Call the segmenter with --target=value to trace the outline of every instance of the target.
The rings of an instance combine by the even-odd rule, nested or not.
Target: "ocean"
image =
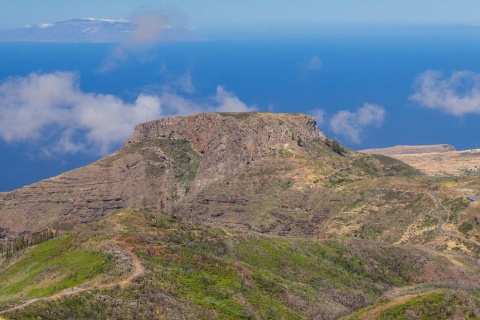
[[[408,97],[414,93],[414,81],[418,75],[428,70],[436,70],[448,76],[453,72],[465,70],[480,73],[480,29],[471,28],[466,31],[437,30],[430,32],[417,32],[413,29],[398,33],[330,33],[300,37],[224,40],[191,42],[165,43],[145,48],[129,48],[118,57],[119,46],[114,44],[80,44],[0,43],[0,83],[12,76],[26,76],[32,72],[45,73],[60,71],[76,72],[80,79],[80,89],[84,92],[114,95],[127,102],[133,102],[140,93],[155,94],[167,88],[183,75],[189,75],[195,90],[181,94],[193,101],[205,99],[214,95],[219,84],[249,106],[253,106],[262,111],[308,113],[315,109],[324,109],[326,122],[320,125],[320,130],[350,148],[361,149],[406,144],[428,144],[449,143],[460,149],[476,148],[480,139],[478,125],[480,116],[473,114],[456,117],[439,111],[420,107]],[[48,156],[41,153],[38,140],[9,143],[0,141],[0,191],[7,191],[85,165],[99,158],[98,154],[67,154]],[[356,111],[366,103],[382,106],[386,112],[382,126],[365,128],[360,145],[331,130],[329,120],[341,110]],[[109,59],[115,60],[114,68],[104,73],[101,69]],[[120,148],[120,144],[111,148]]]

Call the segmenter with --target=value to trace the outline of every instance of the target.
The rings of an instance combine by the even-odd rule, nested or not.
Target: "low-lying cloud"
[[[320,126],[324,124],[325,122],[326,111],[320,108],[316,108],[318,109],[314,109],[309,112],[315,119],[318,126]]]
[[[198,112],[213,111],[254,111],[256,107],[248,106],[232,93],[219,86],[215,94],[201,102],[190,100],[172,92],[165,91],[158,94],[139,94],[135,101],[128,103],[116,96],[85,92],[80,89],[80,79],[76,73],[68,72],[57,72],[46,74],[33,73],[25,77],[10,77],[0,84],[0,138],[6,142],[25,141],[38,141],[42,143],[49,139],[50,145],[43,151],[56,154],[61,153],[92,152],[100,154],[107,154],[112,147],[126,140],[137,124],[169,115],[184,115]]]
[[[448,77],[437,71],[428,71],[419,75],[415,82],[415,93],[409,98],[422,106],[433,109],[437,109],[456,116],[462,116],[466,114],[480,114],[480,74],[469,71],[454,72]]]
[[[188,30],[187,17],[177,9],[158,9],[139,12],[133,15],[131,20],[132,26],[132,30],[123,42],[117,46],[97,70],[102,73],[110,72],[129,59],[133,56],[138,55],[146,49],[162,41],[166,41],[183,40],[187,38]]]
[[[360,144],[362,141],[362,137],[366,128],[371,126],[380,127],[383,122],[385,115],[385,110],[380,106],[366,103],[363,107],[359,108],[355,113],[347,110],[343,110],[334,115],[330,121],[331,130],[335,133],[343,136],[350,141],[356,144]]]
[[[323,63],[321,59],[317,56],[312,56],[309,61],[302,64],[302,68],[305,73],[312,72],[317,72],[321,70],[323,66]]]
[[[134,27],[132,32],[127,39],[127,42],[134,45],[139,44],[143,45],[148,44],[154,44],[162,40],[167,39],[166,33],[170,31],[169,37],[173,37],[177,34],[184,32],[187,30],[186,16],[176,9],[164,10],[157,9],[148,11],[140,12],[134,15],[131,20]]]

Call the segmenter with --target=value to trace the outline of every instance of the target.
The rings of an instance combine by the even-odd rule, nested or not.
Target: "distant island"
[[[130,40],[131,35],[137,30],[137,24],[133,21],[121,19],[95,18],[81,18],[52,23],[29,24],[19,28],[4,30],[0,30],[0,42],[39,42],[62,43],[116,43]],[[162,33],[162,41],[181,40],[193,40],[192,35],[188,35],[184,32],[179,32],[174,27],[166,26]]]

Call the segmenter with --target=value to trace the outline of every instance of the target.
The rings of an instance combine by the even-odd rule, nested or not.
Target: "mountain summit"
[[[415,174],[414,170],[400,162],[378,156],[357,154],[346,150],[325,137],[319,130],[313,117],[301,114],[245,113],[205,113],[184,117],[178,116],[156,120],[139,125],[123,147],[111,155],[92,164],[11,192],[0,194],[0,227],[18,232],[51,226],[61,221],[73,224],[95,221],[121,209],[132,207],[148,208],[189,219],[218,225],[278,234],[293,234],[313,236],[327,215],[320,207],[326,206],[328,212],[338,212],[342,206],[324,203],[345,198],[330,187],[374,176]]]

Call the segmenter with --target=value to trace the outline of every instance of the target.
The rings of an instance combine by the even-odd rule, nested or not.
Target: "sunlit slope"
[[[70,318],[125,319],[132,317],[149,319],[160,318],[170,319],[180,317],[207,319],[270,318],[306,319],[323,318],[337,318],[374,303],[384,294],[396,288],[435,282],[440,288],[449,288],[460,279],[471,286],[477,286],[480,280],[477,260],[465,258],[461,264],[454,264],[446,257],[414,248],[386,245],[367,240],[355,239],[343,241],[331,240],[319,241],[230,232],[219,229],[181,221],[177,218],[144,211],[131,210],[103,221],[92,223],[91,228],[95,239],[103,239],[102,233],[117,232],[116,240],[139,257],[145,272],[125,287],[115,286],[103,288],[99,285],[90,287],[86,292],[38,301],[18,310],[2,315],[12,319],[35,317],[46,319]],[[51,240],[52,246],[60,238]]]

